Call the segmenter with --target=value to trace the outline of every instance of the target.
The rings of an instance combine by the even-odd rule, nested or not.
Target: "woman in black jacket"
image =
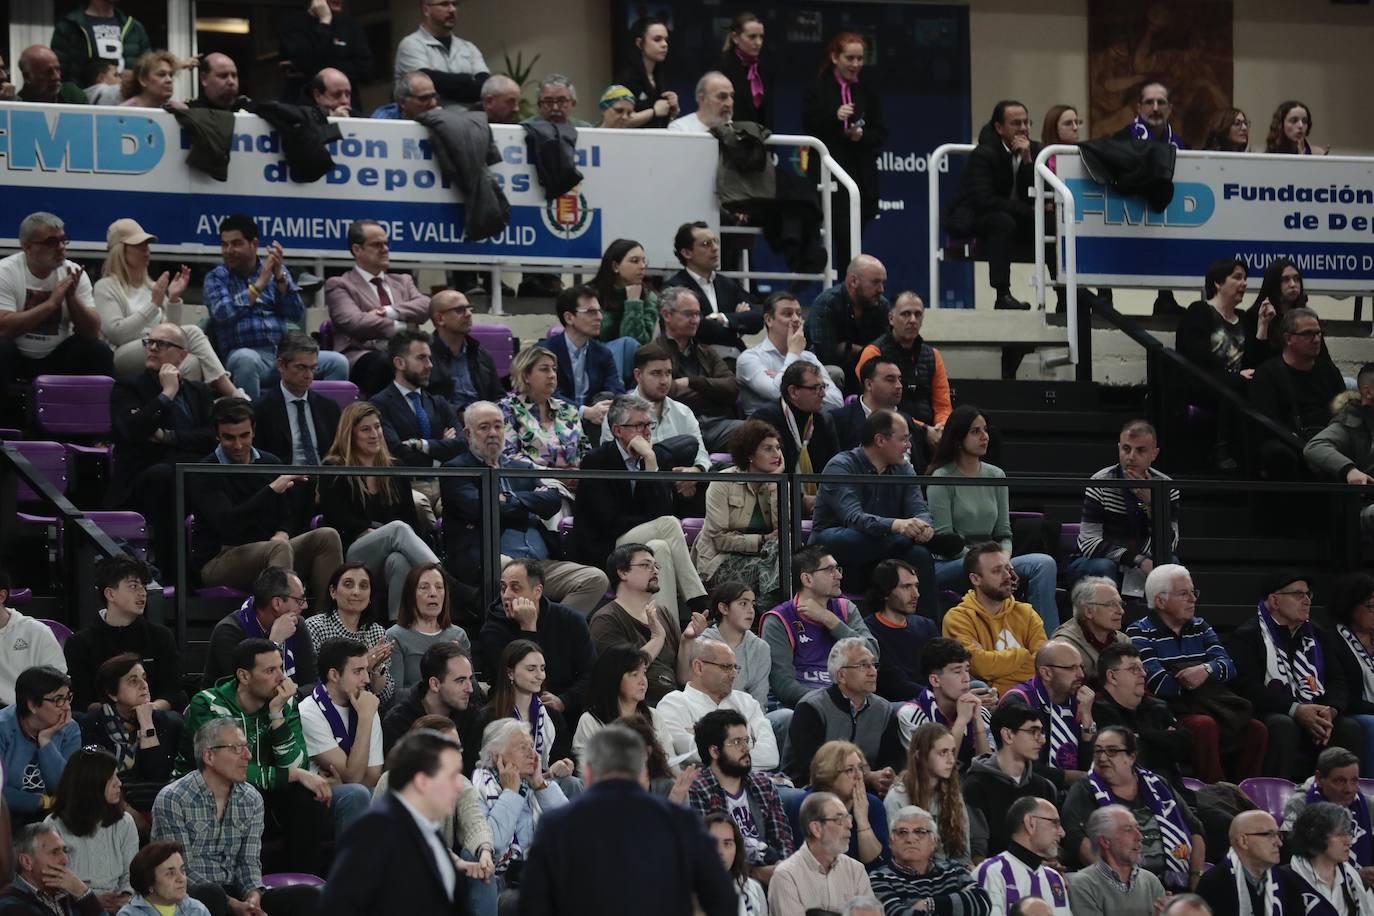
[[[877,151],[885,142],[888,134],[879,95],[872,87],[858,81],[865,62],[866,45],[862,36],[852,32],[841,32],[831,40],[818,76],[805,91],[803,102],[803,132],[821,140],[838,163],[856,182],[861,198],[861,228],[877,215],[879,189]],[[841,187],[834,197],[833,218],[836,263],[842,269],[850,259],[848,193]],[[736,87],[737,99],[741,91]]]
[[[100,706],[78,717],[84,746],[98,747],[110,752],[116,759],[116,773],[123,786],[123,797],[128,809],[141,813],[137,818],[146,832],[148,822],[147,815],[157,794],[170,780],[180,739],[182,718],[177,714],[154,708],[144,667],[138,653],[125,653],[108,658],[95,672],[95,683],[102,701]]]
[[[718,68],[731,82],[734,89],[734,121],[753,122],[771,128],[772,106],[771,93],[776,84],[771,57],[761,55],[764,44],[764,25],[756,15],[750,12],[740,12],[733,20],[722,50]]]
[[[418,519],[408,478],[373,476],[320,476],[319,501],[325,524],[338,531],[347,559],[366,564],[373,582],[384,582],[387,588],[389,615],[394,620],[400,604],[405,578],[413,566],[439,562],[435,553],[415,531]],[[324,466],[389,467],[395,463],[386,445],[379,410],[369,402],[361,401],[348,405],[342,412],[334,442],[323,462]]]
[[[634,49],[632,61],[619,75],[616,82],[631,90],[635,97],[636,112],[628,126],[632,128],[666,128],[670,121],[679,115],[680,109],[676,92],[663,88],[662,67],[668,52],[668,29],[663,20],[655,17],[641,17],[631,28],[630,35]]]
[[[1363,740],[1363,748],[1352,748],[1361,758],[1361,777],[1374,777],[1374,576],[1360,571],[1347,578],[1329,609],[1331,618],[1335,625],[1335,656],[1344,673],[1349,693],[1345,714],[1359,723]]]

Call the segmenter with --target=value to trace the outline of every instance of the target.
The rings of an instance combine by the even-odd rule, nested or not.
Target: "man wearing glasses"
[[[18,233],[22,251],[0,260],[0,385],[48,373],[114,376],[113,350],[101,339],[101,323],[92,299],[92,284],[80,266],[65,257],[67,238],[63,221],[53,214],[41,211],[30,214],[21,222]]]
[[[599,429],[611,404],[611,398],[625,393],[625,385],[609,348],[598,340],[603,311],[594,288],[584,285],[566,288],[557,295],[555,308],[564,332],[548,339],[544,345],[555,355],[557,362],[557,397],[578,407],[585,425]]]
[[[1098,663],[1100,652],[1115,644],[1129,644],[1130,640],[1121,627],[1124,614],[1124,605],[1115,583],[1111,578],[1100,576],[1085,576],[1074,583],[1069,596],[1075,614],[1054,631],[1051,638],[1069,643],[1077,649],[1082,659],[1085,671],[1085,683],[1095,687],[1099,686]]]
[[[817,792],[808,796],[801,805],[798,820],[802,841],[795,852],[776,868],[769,883],[769,913],[773,916],[802,916],[816,910],[840,913],[854,896],[872,896],[870,880],[862,864],[847,855],[854,820],[837,796],[829,792]]]
[[[201,684],[203,689],[209,689],[234,672],[235,656],[239,645],[247,638],[265,638],[282,649],[283,657],[283,676],[298,681],[303,695],[313,689],[317,674],[315,652],[304,619],[308,606],[300,577],[289,569],[271,566],[260,572],[253,584],[253,594],[238,610],[221,619],[211,631]]]
[[[1084,684],[1085,674],[1082,659],[1077,650],[1067,642],[1052,640],[1040,647],[1035,656],[1036,673],[1033,678],[1009,688],[1001,702],[1023,703],[1040,714],[1048,740],[1043,746],[1035,770],[1050,780],[1061,790],[1086,775],[1090,747],[1097,731],[1093,713],[1094,690]]]
[[[41,820],[47,815],[67,760],[80,746],[80,729],[72,714],[72,693],[69,679],[62,669],[45,663],[22,671],[13,683],[13,704],[0,711],[0,761],[3,765],[4,781],[3,796],[14,828]]]
[[[1047,863],[1059,859],[1059,844],[1065,833],[1057,810],[1052,802],[1043,798],[1026,797],[1003,809],[1010,832],[1010,842],[1006,851],[984,861],[975,871],[975,879],[991,900],[990,916],[1005,916],[1015,903],[1025,897],[1037,897],[1048,903],[1054,916],[1072,916],[1065,879]]]
[[[346,357],[350,366],[349,378],[357,385],[363,398],[370,398],[387,385],[392,377],[392,368],[385,352],[385,341],[408,325],[416,327],[432,316],[430,297],[423,294],[409,275],[389,273],[390,251],[387,230],[375,220],[363,219],[350,224],[347,240],[355,264],[354,269],[325,282],[325,299],[334,335],[334,348]]]
[[[184,378],[180,367],[188,355],[186,338],[181,326],[164,322],[149,329],[143,339],[145,370],[137,376],[120,380],[112,391],[111,414],[114,437],[114,469],[106,499],[109,506],[130,508],[141,513],[151,523],[153,550],[157,565],[168,570],[174,568],[173,546],[181,528],[175,517],[173,469],[178,462],[197,462],[216,446],[210,420],[214,396],[205,383]]]
[[[893,913],[985,913],[989,903],[985,892],[975,884],[966,866],[937,853],[942,847],[937,825],[930,813],[919,807],[908,805],[896,811],[892,818],[890,831],[892,860],[870,875],[875,896]]]
[[[453,34],[456,23],[457,0],[420,0],[422,20],[417,30],[401,39],[396,51],[394,73],[397,80],[414,71],[422,72],[431,79],[444,107],[453,108],[470,105],[479,101],[481,87],[490,75],[490,70],[476,45]]]
[[[1241,916],[1264,916],[1278,911],[1276,905],[1284,896],[1283,884],[1284,876],[1279,867],[1282,847],[1281,835],[1273,816],[1265,810],[1252,810],[1238,813],[1232,821],[1229,833],[1230,847],[1225,857],[1198,882],[1197,892],[1209,905],[1214,913],[1223,914],[1232,913]]]
[[[1099,728],[1116,725],[1130,729],[1138,738],[1142,765],[1165,778],[1176,788],[1182,785],[1182,767],[1211,752],[1209,758],[1195,764],[1195,773],[1217,774],[1216,778],[1203,780],[1213,782],[1224,779],[1214,743],[1194,753],[1195,737],[1188,728],[1183,727],[1165,702],[1146,693],[1146,673],[1139,650],[1129,642],[1123,645],[1112,645],[1103,651],[1099,664],[1103,692],[1094,704],[1094,716]],[[1251,765],[1257,770],[1263,756],[1262,747]]]
[[[584,120],[573,116],[571,112],[577,106],[577,94],[575,86],[566,76],[555,73],[545,77],[538,85],[536,102],[539,114],[527,119],[522,123],[531,123],[541,120],[554,124],[563,124],[578,128],[589,128],[595,126]]]
[[[749,765],[760,771],[775,770],[780,762],[779,748],[773,727],[759,702],[749,693],[733,689],[738,672],[735,653],[726,643],[715,639],[700,638],[692,642],[689,652],[691,675],[685,686],[664,696],[656,708],[672,740],[671,754],[676,755],[692,753],[700,748],[702,739],[701,722],[706,716],[725,710],[741,717],[740,722],[748,727],[749,745],[745,757]],[[710,765],[712,757],[694,755],[689,759]]]
[[[1143,584],[1149,612],[1126,628],[1126,633],[1139,652],[1146,678],[1145,687],[1153,697],[1167,704],[1192,735],[1192,755],[1197,777],[1210,784],[1227,778],[1237,782],[1249,777],[1275,772],[1261,768],[1270,735],[1262,722],[1255,721],[1250,701],[1235,692],[1236,664],[1207,621],[1195,613],[1200,594],[1185,566],[1166,564],[1154,568]]]
[[[1052,805],[1058,796],[1054,785],[1045,778],[1033,772],[1033,764],[1039,757],[1046,738],[1043,724],[1037,712],[1022,704],[1000,705],[993,713],[991,726],[997,745],[995,753],[975,758],[963,782],[964,797],[969,808],[971,849],[973,860],[1000,853],[1007,849],[1014,823],[1007,820],[1006,814],[1018,800],[1034,797],[1048,800]]]
[[[1280,323],[1281,355],[1266,361],[1257,368],[1250,385],[1249,397],[1255,408],[1295,435],[1304,445],[1324,429],[1331,417],[1330,405],[1335,397],[1346,390],[1341,372],[1323,351],[1324,333],[1318,315],[1309,308],[1299,307],[1285,311]],[[1258,455],[1262,473],[1270,480],[1292,480],[1311,479],[1301,454],[1272,434],[1263,433]]]
[[[746,718],[734,709],[721,708],[708,713],[695,723],[694,743],[700,760],[707,764],[688,789],[688,805],[703,816],[715,810],[729,813],[740,829],[752,876],[766,885],[776,865],[794,852],[793,836],[783,806],[771,779],[755,769],[751,752],[757,745]]]

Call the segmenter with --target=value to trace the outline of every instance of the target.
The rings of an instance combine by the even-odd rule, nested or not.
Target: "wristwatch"
[[[152,727],[140,731],[140,738],[156,738],[156,730]]]

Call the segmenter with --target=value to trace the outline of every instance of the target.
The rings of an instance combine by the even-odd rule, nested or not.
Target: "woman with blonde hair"
[[[146,345],[160,345],[150,341],[146,335],[154,326],[167,322],[179,325],[186,339],[187,355],[179,367],[182,378],[205,381],[218,396],[234,396],[236,388],[205,334],[196,325],[182,324],[182,296],[191,278],[190,268],[182,264],[176,273],[162,272],[154,282],[147,271],[151,260],[150,244],[157,241],[157,236],[147,232],[133,218],[115,220],[107,229],[108,252],[102,267],[102,277],[93,287],[93,301],[101,321],[102,335],[115,349],[114,359],[116,375],[136,375],[144,370]]]
[[[122,106],[160,108],[172,98],[174,76],[181,63],[176,56],[165,50],[148,52],[138,58],[131,68],[122,75],[121,82]]]
[[[957,767],[958,745],[949,729],[939,723],[927,722],[919,727],[912,735],[907,766],[883,801],[890,824],[898,812],[910,804],[930,812],[938,827],[939,841],[934,854],[967,865],[971,860],[970,821],[963,797]]]
[[[499,403],[507,428],[505,454],[509,457],[527,459],[542,467],[577,467],[587,449],[578,408],[554,396],[557,385],[557,356],[543,346],[533,345],[520,350],[512,363],[511,376],[514,392]]]
[[[805,794],[795,794],[786,804],[795,834],[799,836],[797,814],[804,799],[815,792],[832,792],[841,800],[853,821],[848,855],[872,870],[887,861],[890,854],[886,811],[877,796],[867,792],[864,778],[869,765],[861,749],[852,742],[833,740],[824,743],[814,754],[809,769],[809,785]]]
[[[338,530],[348,560],[365,563],[373,579],[386,582],[389,616],[394,618],[400,605],[403,582],[413,566],[438,563],[437,555],[415,531],[418,520],[409,479],[389,476],[320,476],[319,501],[325,524]],[[371,402],[359,401],[344,407],[333,444],[322,462],[325,466],[390,468],[396,464],[385,443],[380,412]]]

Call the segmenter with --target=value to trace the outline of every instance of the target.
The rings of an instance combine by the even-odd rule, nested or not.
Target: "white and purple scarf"
[[[1078,702],[1076,696],[1071,696],[1068,704],[1057,704],[1052,701],[1040,677],[1037,675],[1032,679],[1011,688],[1006,692],[1019,694],[1031,708],[1047,715],[1049,722],[1049,739],[1042,751],[1042,762],[1061,769],[1079,770],[1079,745]]]
[[[1268,869],[1264,876],[1263,891],[1263,912],[1257,913],[1253,910],[1245,868],[1232,848],[1217,867],[1230,870],[1237,901],[1237,916],[1283,916],[1282,900],[1279,893],[1280,869],[1276,866]]]
[[[1277,684],[1285,686],[1300,703],[1310,702],[1326,692],[1322,680],[1324,673],[1324,656],[1310,620],[1302,624],[1293,635],[1294,650],[1291,656],[1279,648],[1281,628],[1273,619],[1263,601],[1258,606],[1260,629],[1265,651],[1265,677],[1267,686]]]
[[[1137,115],[1130,125],[1131,136],[1135,139],[1142,140],[1151,140],[1156,139],[1152,136],[1148,124],[1141,116]],[[1159,142],[1165,142],[1179,149],[1184,149],[1183,141],[1176,136],[1170,124],[1166,122],[1163,134],[1158,138]]]
[[[317,683],[311,695],[312,700],[318,705],[340,748],[346,755],[351,752],[356,737],[359,717],[356,709],[350,705],[348,712],[348,720],[346,726],[323,683]]]
[[[255,609],[253,596],[249,596],[235,614],[236,619],[242,627],[246,638],[269,638],[260,623]],[[285,676],[294,679],[296,671],[294,650],[295,642],[295,633],[281,644],[283,657],[283,672]]]
[[[1362,675],[1362,697],[1365,701],[1374,702],[1374,657],[1355,634],[1345,624],[1338,624],[1336,628],[1338,633],[1351,649],[1356,659],[1359,663]]]
[[[1349,860],[1351,864],[1357,868],[1374,865],[1374,835],[1371,831],[1371,819],[1368,801],[1362,793],[1357,791],[1355,799],[1349,806],[1344,806],[1350,812],[1352,820],[1352,841]],[[1313,778],[1304,796],[1308,805],[1330,801],[1321,794]]]
[[[1188,884],[1192,848],[1191,831],[1182,814],[1180,802],[1164,781],[1147,769],[1136,767],[1139,797],[1146,802],[1160,828],[1166,868],[1164,885],[1177,889],[1186,888]],[[1098,807],[1122,803],[1112,792],[1100,775],[1094,772],[1089,778]]]

